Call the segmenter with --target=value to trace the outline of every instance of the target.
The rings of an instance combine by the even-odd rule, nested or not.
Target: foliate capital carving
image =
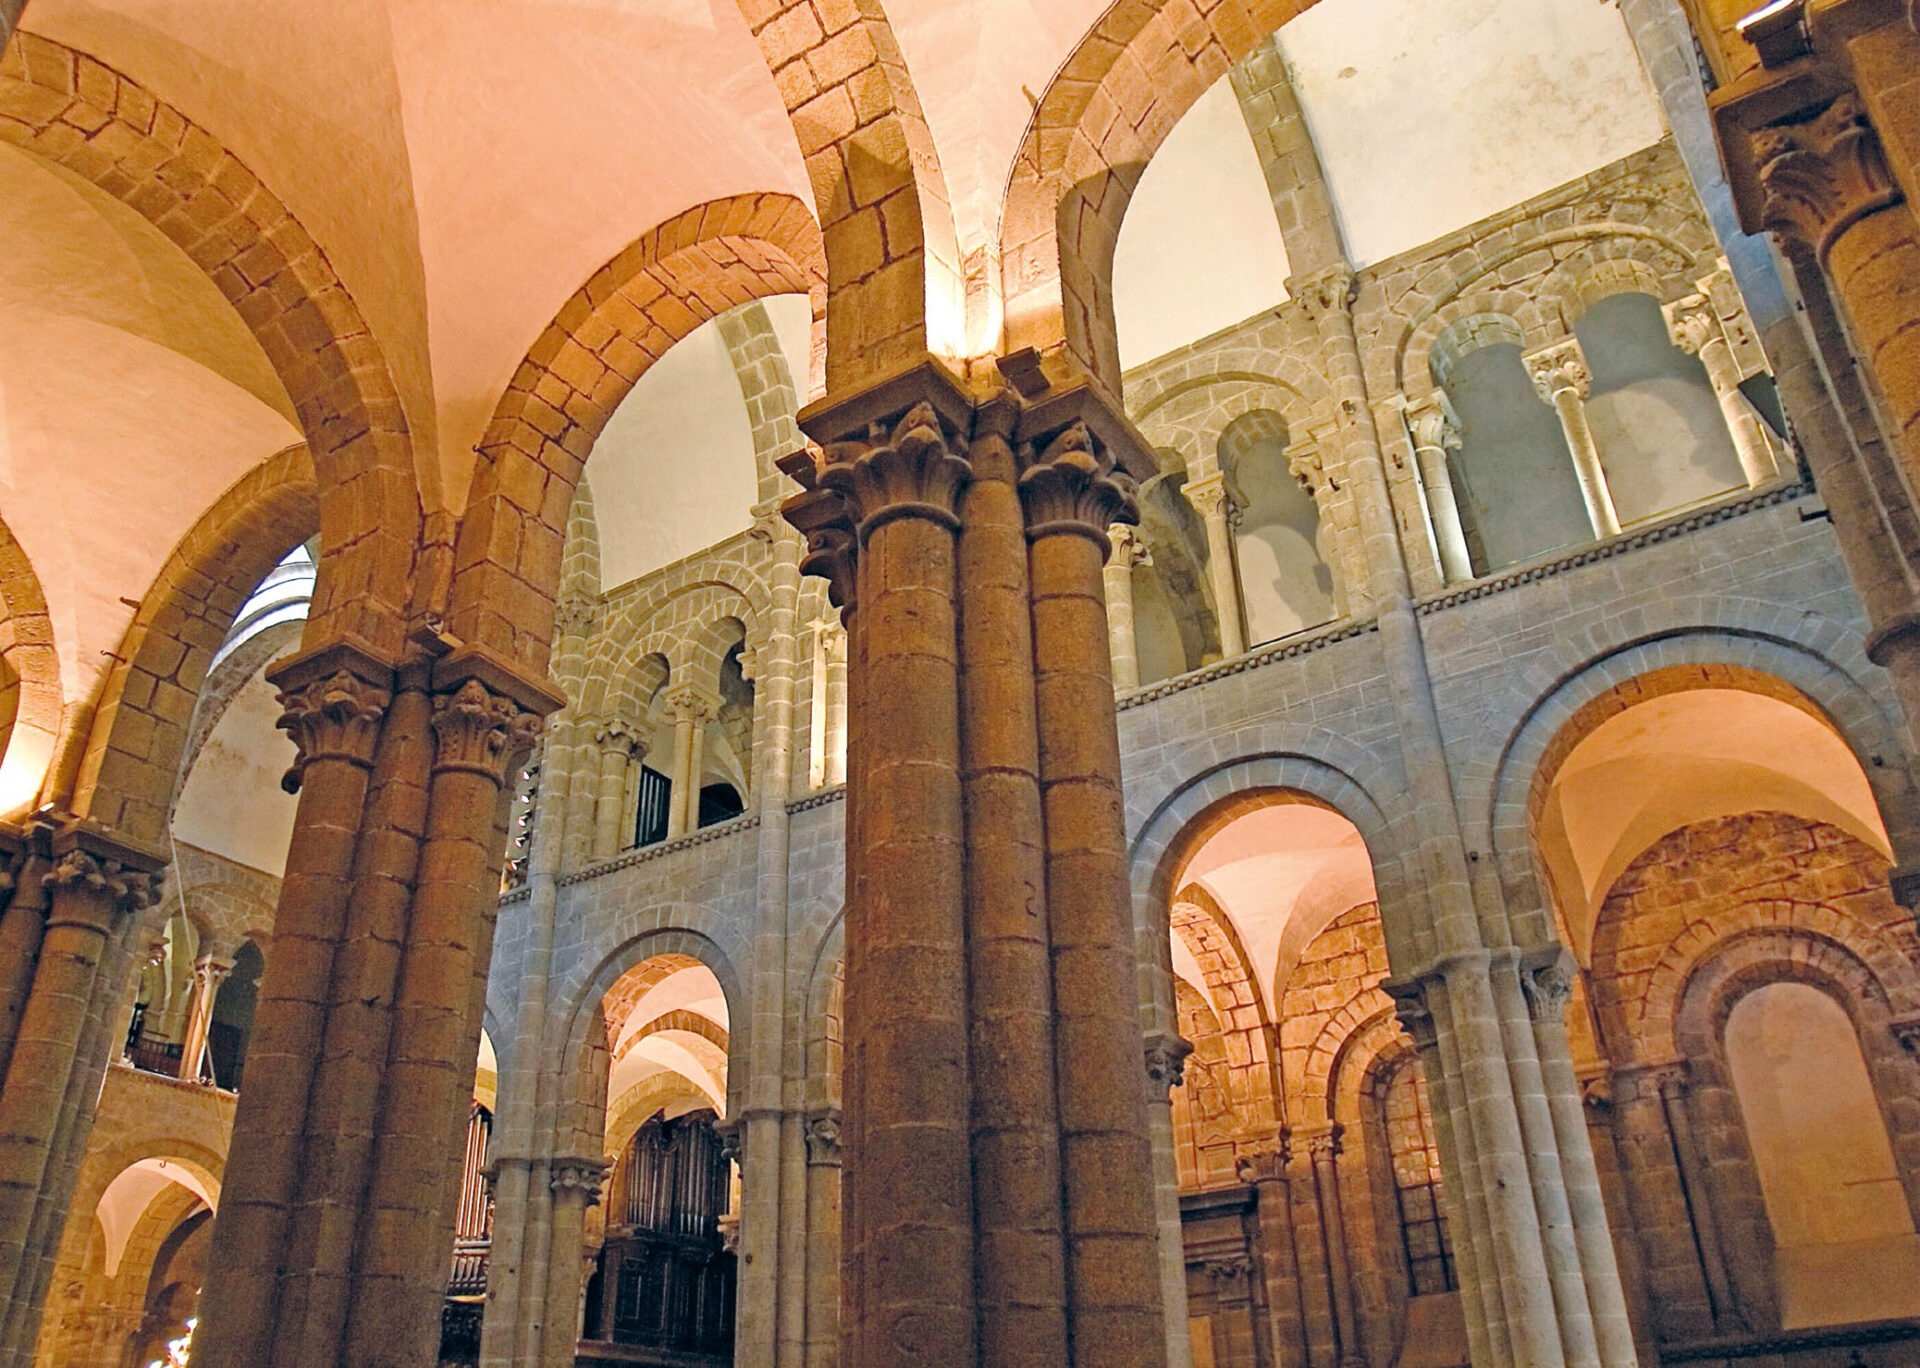
[[[1343,1153],[1343,1127],[1336,1123],[1307,1137],[1306,1143],[1310,1155],[1315,1162],[1333,1162]]]
[[[807,547],[800,561],[801,574],[820,577],[827,582],[830,604],[850,613],[855,605],[857,542],[853,515],[847,500],[840,493],[819,484],[819,462],[812,451],[803,449],[778,461],[779,469],[803,485],[803,492],[784,501],[781,513],[802,537]]]
[[[1169,1089],[1181,1086],[1183,1079],[1184,1061],[1193,1051],[1193,1044],[1176,1034],[1158,1032],[1148,1035],[1145,1046],[1145,1065],[1147,1077],[1152,1084]]]
[[[161,872],[103,854],[73,847],[57,855],[45,880],[46,885],[55,892],[77,890],[104,896],[117,912],[130,912],[153,906],[158,900],[162,878]]]
[[[629,759],[644,757],[648,749],[648,742],[633,723],[624,718],[614,717],[601,722],[595,732],[595,742],[603,752],[617,753]]]
[[[1207,521],[1225,521],[1229,526],[1237,521],[1240,513],[1238,502],[1221,474],[1216,473],[1203,479],[1187,483],[1182,491],[1192,507]]]
[[[1382,981],[1381,988],[1393,1001],[1396,1014],[1402,1029],[1422,1053],[1437,1045],[1437,1027],[1427,1003],[1424,985],[1417,980],[1389,980]]]
[[[806,1125],[805,1138],[810,1161],[817,1164],[838,1164],[841,1160],[841,1112],[836,1108],[829,1108],[809,1115]]]
[[[718,1141],[722,1157],[732,1163],[743,1164],[746,1129],[744,1121],[736,1117],[727,1117],[716,1121],[712,1128]]]
[[[598,624],[600,605],[598,600],[584,595],[569,595],[560,599],[556,606],[554,628],[556,636],[589,636]]]
[[[1532,1019],[1541,1022],[1559,1022],[1563,1020],[1566,1007],[1571,997],[1575,968],[1572,958],[1563,947],[1554,946],[1542,956],[1521,965],[1520,982]]]
[[[1523,360],[1536,391],[1545,402],[1552,403],[1560,394],[1571,392],[1583,401],[1591,392],[1592,376],[1577,338],[1569,337],[1525,356]]]
[[[877,527],[898,518],[923,518],[958,530],[957,499],[971,476],[971,464],[954,450],[962,435],[951,432],[932,403],[921,399],[896,418],[871,422],[863,439],[839,440],[827,445],[819,474],[820,485],[841,495],[862,545]]]
[[[1290,1135],[1283,1132],[1270,1141],[1239,1154],[1235,1162],[1235,1173],[1238,1181],[1251,1185],[1285,1180],[1292,1157]]]
[[[670,717],[677,723],[685,722],[697,726],[703,725],[719,713],[720,701],[715,695],[698,685],[689,683],[670,687],[663,697]]]
[[[282,788],[289,793],[298,793],[306,765],[317,759],[339,759],[370,770],[382,720],[392,697],[388,683],[372,680],[344,665],[327,674],[281,690],[277,697],[283,711],[275,726],[288,733],[296,749],[295,761],[282,778]]]
[[[1693,294],[1663,306],[1669,334],[1676,348],[1689,355],[1697,356],[1711,343],[1721,337],[1720,322],[1706,294]]]
[[[584,1207],[598,1205],[601,1189],[610,1166],[604,1159],[576,1156],[569,1156],[552,1159],[549,1166],[549,1185],[556,1198],[577,1198]]]
[[[1356,294],[1357,280],[1354,270],[1344,265],[1339,265],[1310,275],[1290,277],[1285,286],[1290,297],[1299,301],[1310,320],[1317,323],[1331,314],[1350,312]]]
[[[1123,523],[1112,523],[1107,530],[1107,537],[1110,548],[1109,563],[1112,567],[1130,570],[1137,566],[1149,566],[1153,564],[1151,547],[1142,531],[1136,526]]]
[[[1821,113],[1803,122],[1770,125],[1748,134],[1762,197],[1760,214],[1763,227],[1814,252],[1822,264],[1835,241],[1855,222],[1902,199],[1887,162],[1884,149],[1857,94],[1850,92],[1839,97]]]
[[[195,961],[193,974],[195,983],[209,991],[216,990],[232,973],[235,964],[232,960],[206,955]]]
[[[1440,391],[1423,400],[1411,402],[1407,405],[1406,414],[1415,450],[1458,451],[1462,445],[1461,429]]]
[[[1028,523],[1028,537],[1034,540],[1057,533],[1078,534],[1096,542],[1105,557],[1109,550],[1107,528],[1113,524],[1137,522],[1136,485],[1130,475],[1119,468],[1084,420],[1075,420],[1044,444],[1034,443],[1024,448],[1018,486]]]
[[[523,709],[515,699],[491,689],[478,678],[468,678],[451,693],[434,697],[432,723],[436,739],[435,772],[470,772],[503,784],[513,758],[530,747],[539,729],[540,717]]]
[[[1210,1261],[1203,1265],[1204,1272],[1215,1282],[1228,1290],[1250,1279],[1257,1269],[1253,1261],[1248,1255]]]

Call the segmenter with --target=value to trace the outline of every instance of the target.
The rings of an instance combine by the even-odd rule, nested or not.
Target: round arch
[[[1808,640],[1793,640],[1744,625],[1696,626],[1668,633],[1651,633],[1593,655],[1566,672],[1524,709],[1492,768],[1489,790],[1469,841],[1488,848],[1520,945],[1546,944],[1554,938],[1552,912],[1545,895],[1549,886],[1535,839],[1535,820],[1557,761],[1610,715],[1665,691],[1729,686],[1767,694],[1800,708],[1829,725],[1855,757],[1870,786],[1891,844],[1898,874],[1920,851],[1920,813],[1915,812],[1913,779],[1906,766],[1897,727],[1857,677],[1820,649],[1827,634],[1818,619],[1797,624]]]

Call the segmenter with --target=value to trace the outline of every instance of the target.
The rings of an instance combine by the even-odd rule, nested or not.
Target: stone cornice
[[[759,813],[749,813],[730,821],[703,828],[671,841],[635,848],[615,857],[560,876],[555,880],[558,886],[568,886],[598,878],[644,863],[758,827],[762,821]]]

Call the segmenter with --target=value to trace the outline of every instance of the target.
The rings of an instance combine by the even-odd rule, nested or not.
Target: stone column
[[[296,761],[284,784],[300,794],[249,1050],[249,1079],[236,1108],[228,1168],[209,1257],[203,1315],[196,1333],[195,1357],[220,1368],[244,1368],[270,1361],[261,1343],[274,1332],[281,1265],[302,1183],[309,1102],[329,1015],[326,989],[347,921],[356,853],[374,762],[394,685],[393,666],[344,641],[294,655],[269,671],[284,710],[280,723],[296,746]]]
[[[685,684],[670,688],[665,698],[674,724],[675,746],[672,769],[667,839],[672,840],[697,828],[699,807],[699,790],[704,770],[703,756],[705,727],[718,710],[718,702],[710,693],[697,685]]]
[[[623,830],[626,815],[629,772],[647,753],[647,742],[639,736],[632,724],[621,718],[613,718],[603,723],[596,732],[595,740],[599,750],[598,788],[594,810],[593,858],[597,860],[612,858],[630,843],[632,832]]]
[[[1703,291],[1663,306],[1670,336],[1678,349],[1701,360],[1718,401],[1749,488],[1758,488],[1776,475],[1773,454],[1758,417],[1739,388],[1740,373],[1732,348],[1708,294]]]
[[[153,902],[161,861],[154,853],[127,844],[101,828],[73,820],[45,836],[47,911],[41,944],[4,1087],[0,1087],[0,1292],[5,1295],[0,1347],[9,1362],[24,1363],[37,1337],[43,1267],[59,1241],[59,1223],[48,1218],[64,1208],[71,1181],[62,1170],[77,1124],[99,1087],[94,1061],[107,999],[120,1000],[101,976],[112,966],[116,941],[124,942],[129,914]]]
[[[1121,463],[1143,469],[1149,461],[1141,441],[1085,387],[1052,395],[1023,414],[1021,491],[1029,539],[1040,772],[1047,843],[1046,881],[1053,952],[1053,1005],[1074,1365],[1086,1368],[1158,1364],[1165,1354],[1151,1147],[1139,1078],[1141,1043],[1128,859],[1103,581],[1109,524],[1137,519],[1133,479]]]
[[[1151,552],[1138,528],[1124,524],[1115,524],[1107,530],[1111,551],[1105,568],[1104,577],[1113,675],[1116,692],[1123,693],[1137,688],[1140,682],[1133,596],[1132,576],[1135,566],[1151,565]]]
[[[1858,94],[1845,93],[1808,119],[1805,100],[1786,117],[1747,134],[1752,179],[1741,206],[1760,226],[1773,231],[1790,253],[1809,254],[1826,274],[1843,309],[1862,364],[1874,378],[1885,401],[1885,416],[1911,484],[1920,484],[1920,365],[1914,361],[1913,330],[1920,317],[1920,238],[1912,211],[1891,173],[1881,141]],[[1735,168],[1736,190],[1744,179]]]
[[[183,1080],[198,1081],[203,1077],[202,1058],[207,1047],[212,1011],[220,988],[233,969],[232,961],[204,954],[195,962],[192,990],[178,1074]]]
[[[460,1174],[459,1136],[471,1108],[472,1057],[479,1038],[504,849],[507,778],[525,755],[546,715],[564,704],[564,696],[482,647],[462,646],[434,660],[431,673],[433,750],[419,865],[393,1003],[390,1043],[379,1073],[380,1104],[343,1337],[346,1361],[426,1368],[435,1362]]]
[[[1306,1335],[1301,1298],[1300,1274],[1295,1253],[1288,1168],[1291,1162],[1290,1137],[1284,1131],[1258,1149],[1240,1155],[1236,1160],[1236,1178],[1255,1189],[1263,1268],[1266,1281],[1266,1303],[1270,1338],[1278,1368],[1306,1368]]]
[[[1179,1196],[1178,1166],[1174,1150],[1171,1091],[1183,1084],[1184,1061],[1193,1049],[1191,1043],[1174,1033],[1148,1032],[1144,1044],[1147,1114],[1153,1153],[1153,1175],[1160,1242],[1160,1286],[1167,1337],[1167,1368],[1192,1368],[1193,1358],[1188,1316],[1184,1228]]]
[[[848,702],[847,679],[847,633],[831,623],[826,638],[825,685],[826,689],[825,722],[826,737],[823,758],[823,783],[829,786],[845,783],[847,768],[847,718]]]
[[[847,1368],[936,1363],[958,1367],[978,1362],[967,986],[965,833],[962,810],[957,617],[957,507],[971,467],[956,450],[971,425],[971,401],[943,372],[928,364],[877,388],[803,411],[800,425],[826,448],[819,466],[804,456],[782,463],[808,490],[787,503],[785,514],[810,540],[804,571],[827,574],[837,603],[859,605],[848,624],[856,669],[854,744],[849,757],[845,1010],[848,1112],[842,1327]]]
[[[977,398],[931,361],[864,391],[808,408],[800,423],[826,450],[780,463],[807,489],[784,509],[809,542],[805,571],[825,577],[850,626],[850,732],[842,1294],[843,1362],[855,1366],[1097,1363],[1103,1368],[1159,1368],[1169,1356],[1160,1310],[1152,1160],[1139,1081],[1140,1043],[1103,578],[1107,528],[1131,500],[1115,459],[1150,470],[1143,442],[1083,382],[1058,389],[1015,365],[1028,389]]]
[[[806,1184],[806,1368],[838,1368],[841,1219],[841,1126],[838,1108],[825,1108],[809,1115],[806,1126],[807,1171]]]
[[[1551,1113],[1553,1139],[1584,1285],[1599,1363],[1605,1368],[1633,1368],[1639,1361],[1586,1114],[1585,1094],[1573,1066],[1565,1022],[1575,966],[1566,950],[1559,946],[1523,965],[1520,979],[1532,1027],[1544,1094]]]
[[[1244,653],[1247,645],[1238,576],[1234,529],[1239,517],[1239,510],[1221,475],[1217,473],[1204,479],[1187,484],[1184,491],[1189,502],[1201,516],[1206,530],[1209,551],[1208,567],[1217,613],[1223,657],[1230,658]]]
[[[18,1033],[18,1025],[30,991],[44,927],[49,895],[45,880],[51,866],[44,852],[45,830],[30,825],[19,832],[0,827],[0,854],[4,854],[4,910],[0,912],[0,1081],[5,1078]]]
[[[1415,458],[1444,579],[1447,584],[1466,582],[1474,577],[1472,561],[1451,475],[1452,454],[1461,448],[1461,433],[1442,392],[1437,391],[1422,401],[1408,403],[1405,412],[1413,443]]]
[[[981,1362],[1041,1368],[1069,1363],[1068,1270],[1063,1222],[1059,1040],[1052,975],[1052,904],[1060,895],[1050,886],[1036,674],[1038,582],[1030,581],[1021,464],[1012,445],[1019,403],[1007,390],[976,411],[970,454],[972,478],[962,497],[957,588],[964,607],[960,633],[962,794],[970,822],[966,867],[973,1103],[972,1140]]]
[[[1308,1138],[1307,1143],[1321,1214],[1329,1267],[1328,1272],[1339,1352],[1339,1368],[1366,1368],[1367,1360],[1361,1346],[1354,1304],[1352,1275],[1339,1192],[1338,1160],[1341,1150],[1341,1127],[1336,1124]]]
[[[1522,358],[1538,394],[1555,410],[1570,452],[1592,530],[1600,539],[1617,535],[1621,529],[1593,433],[1585,411],[1585,402],[1591,391],[1591,374],[1577,339],[1569,337]]]
[[[545,1315],[538,1363],[544,1367],[573,1364],[579,1336],[583,1282],[579,1252],[584,1245],[586,1210],[597,1204],[609,1165],[598,1155],[555,1157],[549,1165],[549,1187],[552,1194],[552,1257],[548,1266],[549,1285],[544,1301]]]

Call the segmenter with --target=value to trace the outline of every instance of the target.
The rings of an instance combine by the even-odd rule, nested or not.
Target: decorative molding
[[[1061,533],[1084,536],[1098,545],[1104,563],[1111,549],[1107,534],[1109,525],[1138,522],[1137,488],[1130,474],[1119,468],[1084,420],[1076,419],[1037,451],[1034,445],[1022,447],[1018,489],[1028,522],[1027,534],[1030,541]]]
[[[693,847],[709,843],[759,826],[762,818],[756,811],[726,822],[703,828],[671,841],[640,847],[557,878],[556,886],[568,886],[602,877],[636,865],[665,857]],[[502,898],[502,902],[510,901],[510,896]]]
[[[1146,1074],[1151,1084],[1169,1089],[1180,1087],[1183,1081],[1184,1063],[1194,1048],[1192,1043],[1174,1033],[1154,1032],[1146,1035],[1144,1054]]]
[[[1527,584],[1549,579],[1569,571],[1676,538],[1725,521],[1816,494],[1811,484],[1795,483],[1717,505],[1599,543],[1572,554],[1483,580],[1416,603],[1416,613],[1424,616]]]
[[[842,783],[821,790],[802,798],[790,801],[787,805],[787,811],[791,815],[843,801],[846,796],[846,785]]]
[[[1536,391],[1544,402],[1553,403],[1561,394],[1570,392],[1583,401],[1589,397],[1592,384],[1592,373],[1577,338],[1569,336],[1523,356],[1522,360]]]
[[[1118,710],[1125,711],[1206,684],[1223,677],[1306,655],[1331,645],[1377,631],[1377,622],[1370,620],[1332,624],[1325,628],[1299,634],[1221,662],[1150,685],[1121,697],[1116,704]]]
[[[842,1116],[839,1107],[828,1107],[809,1114],[806,1121],[805,1138],[810,1163],[818,1165],[837,1165],[841,1162],[842,1140]]]
[[[1822,263],[1838,238],[1861,219],[1901,201],[1901,191],[1890,170],[1883,147],[1857,92],[1842,93],[1818,115],[1801,122],[1775,123],[1748,134],[1761,195],[1760,216],[1764,228],[1812,250]]]
[[[267,681],[275,685],[283,712],[275,726],[287,732],[295,747],[295,760],[281,780],[284,791],[298,793],[306,765],[316,759],[338,759],[370,771],[382,721],[392,696],[393,668],[352,642],[337,641],[277,663],[266,672]]]

